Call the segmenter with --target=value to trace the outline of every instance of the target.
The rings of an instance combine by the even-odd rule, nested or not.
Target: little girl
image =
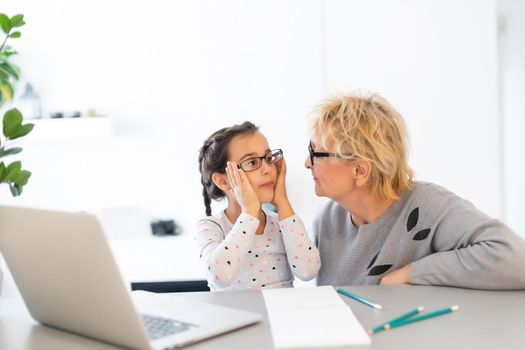
[[[319,252],[308,236],[301,220],[294,212],[287,197],[285,186],[286,165],[281,149],[270,150],[266,138],[251,121],[221,129],[212,134],[204,143],[199,153],[199,167],[207,216],[198,222],[196,237],[201,259],[207,269],[208,285],[212,291],[289,287],[293,286],[294,275],[303,280],[309,280],[315,277],[320,267]],[[227,208],[216,215],[211,217],[211,199],[217,200],[227,198]],[[261,203],[272,203],[277,210],[277,214],[261,209]]]

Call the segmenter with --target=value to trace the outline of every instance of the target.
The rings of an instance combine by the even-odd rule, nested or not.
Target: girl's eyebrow
[[[245,158],[250,157],[257,157],[257,153],[253,152],[251,153],[249,153],[244,155],[240,158],[239,163],[243,161]],[[267,149],[264,153],[266,155],[270,150],[271,149]]]
[[[249,157],[256,156],[256,153],[253,152],[251,153],[246,154],[240,158],[239,162],[242,162],[245,158]]]

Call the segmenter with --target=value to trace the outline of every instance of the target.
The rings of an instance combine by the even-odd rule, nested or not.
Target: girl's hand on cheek
[[[277,174],[278,174],[274,190],[274,194],[273,203],[277,208],[281,205],[288,201],[286,189],[285,176],[286,178],[286,164],[284,159],[283,159],[276,163]]]
[[[283,159],[276,163],[276,166],[278,174],[274,191],[274,197],[272,202],[277,210],[279,219],[282,220],[294,215],[294,212],[288,199],[287,195],[285,182],[286,172],[286,164],[284,159]]]
[[[228,162],[226,170],[231,190],[236,200],[240,206],[243,212],[247,213],[255,217],[257,217],[260,210],[260,202],[254,190],[244,172],[238,168],[236,162]]]

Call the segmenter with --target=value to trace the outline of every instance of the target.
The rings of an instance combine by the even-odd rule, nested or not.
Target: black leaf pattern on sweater
[[[431,231],[431,229],[425,229],[416,233],[416,235],[414,235],[413,240],[420,241],[426,239],[429,235]]]
[[[377,276],[382,274],[389,270],[392,266],[392,264],[386,264],[382,265],[375,266],[369,271],[368,275],[371,276]]]
[[[380,252],[378,252],[372,259],[369,264],[368,263],[367,269],[370,269],[372,267],[376,260]]]
[[[407,231],[411,231],[417,224],[419,217],[419,207],[414,208],[409,215],[407,222]]]

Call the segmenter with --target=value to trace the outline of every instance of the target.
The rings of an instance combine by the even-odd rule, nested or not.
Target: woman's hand
[[[409,276],[411,269],[411,265],[409,264],[403,267],[388,274],[381,279],[380,284],[381,285],[389,285],[404,284],[408,284],[409,282]]]
[[[274,195],[272,203],[276,208],[278,213],[279,219],[282,220],[295,214],[294,213],[290,203],[287,196],[285,179],[286,175],[286,165],[285,158],[275,163],[278,174],[274,191]]]
[[[258,217],[261,205],[259,200],[244,171],[240,170],[235,162],[228,162],[226,170],[231,191],[236,200],[244,213],[247,213],[255,217]]]

